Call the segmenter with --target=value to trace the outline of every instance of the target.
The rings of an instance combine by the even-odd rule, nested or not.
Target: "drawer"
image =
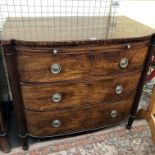
[[[84,81],[64,82],[56,82],[45,84],[22,84],[21,86],[21,90],[25,109],[40,111],[47,110],[70,108],[86,105],[100,103],[104,104],[107,101],[120,100],[126,98],[130,96],[134,96],[139,82],[140,77],[140,73],[134,72],[131,74],[125,74],[118,77],[113,77],[105,79],[106,78],[87,79]],[[116,91],[117,88],[117,93]]]
[[[134,47],[130,49],[114,51],[103,50],[89,51],[82,53],[78,52],[72,53],[65,53],[51,54],[47,52],[43,52],[21,53],[17,54],[17,64],[19,73],[19,77],[21,81],[36,82],[48,82],[70,80],[74,80],[79,78],[88,77],[96,75],[108,76],[122,73],[131,72],[137,70],[141,70],[148,50],[148,46],[142,46]]]
[[[61,134],[71,133],[90,130],[95,128],[104,127],[110,126],[121,122],[125,120],[128,116],[130,111],[133,104],[133,100],[131,99],[121,101],[108,103],[104,105],[100,104],[99,104],[92,106],[88,106],[71,109],[67,110],[63,110],[46,112],[41,112],[25,111],[25,115],[26,119],[28,132],[30,135],[37,136],[52,136]]]
[[[58,54],[62,54],[83,53],[88,53],[88,51],[94,52],[99,51],[97,52],[106,51],[117,51],[129,49],[134,49],[148,46],[150,42],[151,41],[147,38],[144,39],[135,41],[133,41],[133,39],[129,41],[130,40],[124,40],[106,41],[104,43],[103,39],[102,41],[97,41],[96,44],[93,40],[93,42],[77,42],[73,44],[65,43],[53,44],[51,41],[51,44],[46,42],[45,45],[43,42],[38,44],[37,42],[35,45],[35,43],[27,45],[22,44],[21,42],[16,44],[15,49],[18,53],[23,53],[25,54],[30,53],[28,54],[35,53],[42,53],[40,54],[47,53],[53,55]]]

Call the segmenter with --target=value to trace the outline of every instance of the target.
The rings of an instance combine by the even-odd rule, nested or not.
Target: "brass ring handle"
[[[117,94],[121,94],[122,93],[124,89],[122,85],[117,85],[115,88],[115,93]]]
[[[54,93],[52,96],[52,101],[56,103],[60,102],[62,98],[62,95],[59,93]]]
[[[60,73],[62,69],[60,65],[58,64],[54,64],[52,65],[51,66],[51,72],[54,74],[59,74]]]
[[[54,121],[53,119],[52,126],[55,128],[57,128],[61,126],[61,121],[57,119],[55,119]]]
[[[122,60],[121,58],[120,65],[121,68],[126,68],[128,65],[128,59],[127,58],[123,58]]]
[[[112,118],[114,118],[118,115],[118,111],[116,110],[112,110],[110,115],[111,115]]]

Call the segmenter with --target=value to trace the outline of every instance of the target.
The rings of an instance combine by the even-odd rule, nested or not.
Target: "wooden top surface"
[[[29,18],[25,17],[24,18],[20,17],[16,18],[8,18],[5,23],[3,29],[1,39],[4,40],[8,40],[13,39],[27,41],[63,41],[96,40],[101,40],[121,38],[134,38],[141,37],[153,34],[155,30],[147,26],[126,17],[122,16],[118,16],[114,18],[107,17],[103,17],[98,17],[44,17],[33,17]]]

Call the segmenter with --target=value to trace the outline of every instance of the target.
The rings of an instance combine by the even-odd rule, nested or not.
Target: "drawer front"
[[[34,45],[34,43],[33,42],[33,46],[26,46],[18,44],[16,44],[15,49],[17,51],[20,53],[40,53],[49,53],[52,55],[59,54],[63,54],[63,53],[67,54],[78,53],[86,53],[89,51],[94,52],[99,51],[117,51],[129,49],[134,49],[146,46],[148,46],[150,42],[150,40],[148,39],[144,40],[138,41],[127,41],[123,40],[118,42],[116,41],[117,42],[111,41],[113,42],[108,42],[96,43],[96,44],[92,42],[88,44],[84,43],[79,43],[79,42],[75,45],[69,45],[66,43],[62,45],[58,46],[59,45],[49,45],[45,44],[39,45]]]
[[[23,53],[17,54],[17,64],[19,72],[19,76],[21,81],[37,82],[48,82],[66,80],[71,80],[79,78],[88,77],[96,75],[101,75],[106,76],[123,73],[129,72],[137,70],[141,70],[147,53],[148,48],[144,46],[140,47],[137,47],[129,49],[117,51],[97,51],[91,52],[87,51],[87,53],[82,53],[76,54],[79,52],[72,54],[67,54],[63,53],[52,55],[54,54],[44,53]],[[123,67],[120,67],[120,64],[123,65]]]
[[[130,96],[134,96],[139,82],[140,74],[141,73],[134,72],[131,74],[125,74],[116,78],[116,77],[105,79],[93,79],[89,80],[88,78],[85,82],[75,82],[71,83],[65,82],[59,82],[47,84],[39,84],[33,85],[27,84],[21,85],[21,89],[24,102],[24,105],[25,109],[41,111],[44,110],[48,110],[59,109],[77,107],[77,106],[93,104],[107,102],[105,101],[120,100],[126,98]],[[122,93],[121,91],[122,88]]]
[[[89,130],[94,128],[103,127],[116,124],[124,120],[128,117],[130,111],[133,103],[133,99],[127,99],[129,100],[125,100],[117,102],[113,102],[105,104],[106,105],[99,104],[92,106],[88,106],[77,108],[67,110],[63,110],[47,112],[39,112],[25,111],[25,115],[26,119],[28,132],[30,135],[37,136],[49,136],[74,132],[83,131]]]
[[[38,54],[22,55],[22,54],[17,56],[17,60],[19,69],[20,80],[24,81],[37,82],[49,82],[61,80],[66,80],[70,79],[81,78],[83,74],[84,75],[85,75],[90,72],[90,66],[89,57],[87,54],[71,55],[59,55],[53,56],[46,54]],[[52,65],[56,65],[60,67],[61,67],[60,72],[61,73],[56,73],[58,74],[52,72]]]

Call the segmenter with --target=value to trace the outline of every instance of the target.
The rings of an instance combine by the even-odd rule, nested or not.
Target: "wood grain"
[[[132,99],[128,99],[117,102],[111,102],[104,105],[103,104],[99,104],[92,106],[86,106],[84,107],[67,110],[63,110],[48,112],[39,112],[25,111],[25,114],[27,123],[28,133],[33,136],[51,136],[61,134],[66,134],[72,132],[76,132],[85,130],[89,130],[95,128],[102,127],[110,125],[119,123],[127,118],[129,114],[133,101]],[[52,125],[52,121],[54,120],[57,119],[61,121],[62,125],[58,128],[54,128]],[[112,110],[116,110],[119,112],[118,113],[117,117],[113,118],[110,115],[110,114]]]
[[[75,53],[73,49],[69,54],[62,53],[54,55],[49,53],[44,53],[44,51],[41,53],[31,52],[33,53],[21,53],[17,55],[17,65],[19,73],[19,76],[21,81],[37,82],[48,82],[66,80],[71,80],[79,78],[88,77],[98,75],[106,76],[134,71],[135,70],[141,70],[142,66],[143,66],[144,60],[148,50],[148,45],[143,45],[127,50],[128,49],[124,50],[115,49],[115,51],[111,50],[103,50],[101,46],[101,48],[97,47],[95,51],[90,51],[88,50],[92,48],[86,49],[83,54],[81,49],[81,53],[77,52],[75,49]],[[50,66],[55,63],[60,65],[62,67],[62,71],[58,74],[56,75],[50,72]],[[127,68],[125,69],[120,68],[119,64],[122,58],[126,58],[129,60],[129,64]]]
[[[119,100],[127,98],[130,96],[134,97],[139,81],[140,76],[141,74],[136,72],[132,72],[134,73],[126,74],[117,77],[113,77],[106,79],[103,77],[91,79],[86,79],[85,81],[75,82],[60,82],[54,83],[56,82],[45,84],[25,84],[21,85],[21,90],[25,109],[40,111],[44,111],[44,110],[48,111],[51,110],[68,108],[72,108],[80,106],[93,104],[100,103],[105,103],[108,101]],[[53,94],[59,92],[62,96],[62,100],[58,103],[53,102],[51,98]],[[119,95],[115,93],[115,87],[118,85],[122,85],[124,89],[123,93]]]
[[[43,37],[37,38],[37,34],[33,36],[32,40],[26,39],[24,40],[22,35],[11,37],[10,38],[9,26],[4,28],[3,34],[7,34],[2,42],[2,46],[4,51],[8,72],[13,96],[15,111],[17,117],[18,127],[18,133],[23,141],[23,148],[28,149],[27,139],[27,135],[39,137],[51,136],[91,130],[97,128],[111,126],[121,122],[130,116],[128,126],[131,126],[138,106],[142,90],[152,53],[152,48],[148,48],[151,38],[154,31],[153,30],[127,18],[124,21],[122,17],[120,25],[118,24],[112,36],[107,35],[102,37],[98,37],[97,40],[90,40],[85,36],[81,38],[79,33],[76,39],[73,37],[62,38],[62,41],[59,37],[49,39]],[[57,104],[52,103],[50,99],[51,94],[56,91],[61,91],[63,98],[61,102]],[[62,67],[62,71],[59,75],[54,75],[49,72],[50,66],[54,63],[59,63]],[[118,95],[114,94],[114,86],[117,84],[123,84],[124,87],[124,91],[122,95]],[[129,59],[129,64],[127,68],[123,69],[119,67],[119,61],[125,57]],[[62,126],[58,128],[52,127],[52,122],[54,119],[58,119],[62,121]],[[112,110],[118,110],[118,116],[113,119],[110,115]],[[53,54],[53,49],[58,50],[58,54]],[[131,48],[127,49],[125,44],[130,44]],[[28,30],[27,37],[31,34],[29,30]],[[103,30],[102,24],[99,30]],[[126,28],[124,32],[122,26]],[[23,30],[19,29],[22,34]],[[122,23],[127,20],[129,22]],[[97,24],[95,28],[99,28]],[[150,43],[154,46],[153,42]]]
[[[76,54],[77,52],[80,53],[88,53],[89,51],[94,52],[98,51],[99,52],[118,51],[123,50],[127,50],[126,44],[130,44],[132,49],[134,48],[138,48],[147,46],[148,45],[150,41],[149,40],[150,36],[147,36],[143,38],[126,39],[104,40],[96,40],[89,42],[84,41],[80,42],[77,41],[76,43],[74,42],[51,42],[25,42],[14,40],[13,40],[15,47],[16,51],[20,54],[20,53],[24,53],[26,55],[30,53],[47,53],[51,55],[55,55],[53,53],[53,49],[56,49],[58,52],[58,54],[64,53],[65,54]]]

